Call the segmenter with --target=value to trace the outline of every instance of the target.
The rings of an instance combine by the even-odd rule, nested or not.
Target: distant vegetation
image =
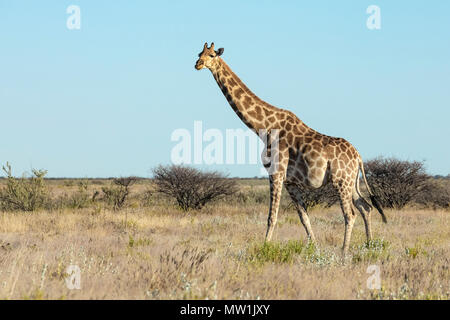
[[[103,179],[49,179],[45,177],[48,171],[32,169],[31,175],[24,174],[18,178],[13,175],[11,166],[8,162],[3,168],[5,176],[0,182],[0,211],[34,211],[39,209],[60,210],[64,208],[77,209],[92,207],[105,207],[117,211],[127,207],[147,207],[159,203],[175,206],[183,211],[198,210],[216,201],[231,201],[238,204],[269,204],[269,191],[255,186],[261,185],[267,186],[265,181],[260,179],[249,179],[229,178],[218,172],[205,172],[191,167],[176,165],[155,167],[153,171],[154,175],[153,180],[134,177],[126,177]],[[415,206],[434,209],[450,207],[450,179],[443,177],[433,177],[426,173],[423,162],[404,161],[393,158],[376,158],[365,163],[365,169],[370,186],[379,199],[383,207],[400,210],[406,206]],[[301,188],[306,210],[310,210],[316,207],[329,207],[338,204],[339,198],[331,183],[319,189]],[[281,210],[289,209],[293,203],[284,191]],[[249,181],[243,189],[241,181]],[[364,193],[364,183],[360,184]]]

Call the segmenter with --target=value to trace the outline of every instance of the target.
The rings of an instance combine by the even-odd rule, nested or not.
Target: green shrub
[[[405,250],[405,254],[409,257],[413,259],[414,259],[419,255],[427,255],[427,251],[422,247],[422,245],[418,242],[417,241],[414,247],[406,247]]]
[[[389,249],[390,243],[383,239],[374,239],[361,245],[355,247],[356,250],[353,255],[353,262],[365,262],[369,261],[371,262],[376,261],[382,259],[386,259],[390,256]]]
[[[249,256],[249,261],[258,263],[259,264],[263,264],[267,262],[282,263],[289,263],[293,261],[294,256],[301,254],[305,248],[304,244],[300,241],[291,240],[285,243],[273,242],[266,242],[261,245],[256,245],[250,248],[248,258]]]
[[[148,238],[143,238],[133,239],[135,238],[131,235],[129,235],[128,247],[131,248],[141,246],[147,246],[151,244],[152,242],[152,240]]]
[[[44,177],[48,172],[45,170],[40,170],[32,169],[32,176],[27,178],[24,174],[21,178],[17,178],[12,175],[11,165],[7,162],[5,167],[3,165],[3,170],[6,174],[7,181],[6,182],[6,186],[0,190],[0,210],[9,210],[32,211],[44,207],[49,201],[48,189],[45,184]]]
[[[68,206],[75,209],[86,208],[92,203],[93,199],[88,192],[88,182],[87,180],[83,180],[79,182],[78,183],[78,191],[74,193],[69,197],[68,202]]]

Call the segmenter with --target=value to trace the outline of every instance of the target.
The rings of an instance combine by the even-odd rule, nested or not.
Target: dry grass
[[[365,238],[362,218],[358,218],[353,233],[351,255],[345,262],[340,257],[344,226],[340,208],[318,209],[311,212],[311,220],[318,242],[317,247],[305,245],[305,233],[295,212],[288,208],[281,210],[272,245],[263,245],[267,216],[267,203],[236,204],[231,201],[222,201],[204,209],[184,214],[172,206],[157,204],[146,208],[134,205],[116,213],[101,206],[84,209],[54,211],[0,213],[0,298],[5,299],[329,299],[449,299],[450,216],[448,211],[440,211],[409,209],[398,212],[388,211],[389,224],[383,224],[375,212],[372,217],[375,240],[369,248],[364,244]],[[81,290],[69,290],[65,285],[66,269],[71,263],[81,268]],[[369,275],[365,272],[370,264],[377,264],[381,270],[382,290],[369,290],[365,284]],[[65,188],[64,192],[77,188],[60,183],[51,187],[56,191]],[[252,183],[247,189],[261,188],[258,183]]]

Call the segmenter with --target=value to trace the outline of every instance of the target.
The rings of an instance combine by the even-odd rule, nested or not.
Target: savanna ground
[[[268,182],[264,180],[240,180],[240,194],[212,204],[198,211],[182,212],[171,202],[151,192],[151,181],[143,180],[133,186],[131,196],[126,207],[116,211],[99,201],[81,209],[63,208],[30,212],[0,212],[0,299],[449,299],[450,211],[412,208],[399,211],[387,210],[388,224],[383,224],[377,212],[372,213],[374,241],[367,246],[362,218],[358,217],[354,228],[349,256],[344,262],[341,257],[344,223],[339,206],[312,209],[310,215],[313,229],[317,238],[317,247],[307,245],[305,233],[296,213],[284,198],[272,244],[264,245],[268,206]],[[78,191],[75,180],[48,181],[53,196],[74,194]],[[69,290],[66,285],[66,267],[76,264],[81,270],[81,289]],[[366,272],[369,265],[376,265],[380,268],[381,290],[369,290],[366,280],[372,275]],[[106,180],[91,180],[88,187],[91,193],[110,182]]]

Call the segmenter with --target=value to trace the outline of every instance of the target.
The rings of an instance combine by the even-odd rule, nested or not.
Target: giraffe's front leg
[[[266,236],[265,240],[270,241],[272,237],[273,233],[277,220],[278,211],[280,202],[282,189],[284,178],[284,173],[276,173],[269,176],[270,183],[270,203],[268,219],[268,224]]]

